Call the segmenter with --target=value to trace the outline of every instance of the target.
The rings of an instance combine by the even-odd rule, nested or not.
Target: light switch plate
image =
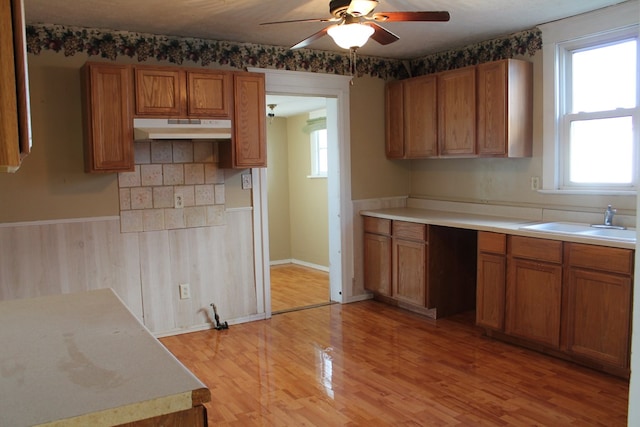
[[[250,173],[246,173],[241,175],[242,181],[242,189],[251,189],[252,187],[252,176]]]

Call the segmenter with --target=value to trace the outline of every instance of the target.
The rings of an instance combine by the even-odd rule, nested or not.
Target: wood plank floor
[[[276,313],[296,309],[330,303],[329,274],[323,271],[294,264],[283,264],[270,267],[271,279],[271,295],[272,313]]]
[[[336,304],[276,315],[268,320],[235,325],[224,331],[213,330],[162,338],[162,343],[211,389],[212,402],[207,405],[210,425],[215,426],[493,426],[626,426],[628,382],[623,380],[544,355],[484,337],[468,315],[432,320],[372,300],[348,304]]]

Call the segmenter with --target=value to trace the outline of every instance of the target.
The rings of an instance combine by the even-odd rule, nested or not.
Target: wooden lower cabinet
[[[506,301],[505,324],[505,332],[510,335],[537,342],[555,349],[559,348],[560,338],[560,317],[562,282],[562,265],[521,259],[509,259]]]
[[[627,369],[629,364],[633,256],[633,250],[614,248],[604,248],[581,244],[567,243],[565,250],[569,265],[566,276],[566,290],[564,347],[569,354],[604,367]]]
[[[377,299],[437,318],[475,309],[476,231],[363,216],[364,230],[363,250],[364,266],[364,287],[373,293]]]
[[[393,226],[392,252],[393,266],[393,294],[396,299],[421,307],[426,307],[426,292],[428,277],[426,270],[426,266],[428,254],[428,246],[426,236],[427,225],[394,221]]]
[[[632,287],[634,250],[625,249],[483,232],[478,232],[476,323],[486,329],[489,335],[501,338],[624,377],[629,376]]]
[[[363,248],[364,256],[364,288],[384,296],[391,296],[391,251],[390,220],[367,217],[364,217],[364,244]]]
[[[480,326],[486,327],[500,331],[504,331],[506,271],[506,235],[501,233],[483,232],[478,232],[478,254],[476,296],[476,323]]]

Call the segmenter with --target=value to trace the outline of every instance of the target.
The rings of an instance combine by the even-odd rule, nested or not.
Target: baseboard
[[[195,332],[205,331],[207,330],[214,329],[215,325],[211,323],[207,323],[184,328],[171,330],[157,333],[153,333],[154,337],[159,338]],[[266,314],[265,313],[249,316],[228,320],[221,320],[221,323],[225,321],[230,325],[240,324],[245,323],[262,320],[266,320]]]
[[[367,293],[364,294],[356,295],[344,298],[343,303],[351,303],[373,299],[373,294]]]
[[[318,270],[325,272],[329,272],[330,271],[329,267],[311,263],[305,261],[293,259],[289,259],[285,260],[278,260],[270,261],[270,266],[274,266],[288,264],[292,264],[310,268]]]

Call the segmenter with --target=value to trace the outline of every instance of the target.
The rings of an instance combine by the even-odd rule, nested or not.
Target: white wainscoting
[[[163,335],[207,328],[210,321],[211,303],[215,303],[222,319],[234,323],[260,318],[263,313],[257,313],[253,250],[252,208],[227,210],[225,226],[137,233],[120,233],[120,218],[116,217],[50,222],[38,222],[0,225],[0,299],[4,300],[83,291],[108,287],[113,288],[129,308],[154,334]],[[190,283],[191,299],[179,300],[179,283]]]

